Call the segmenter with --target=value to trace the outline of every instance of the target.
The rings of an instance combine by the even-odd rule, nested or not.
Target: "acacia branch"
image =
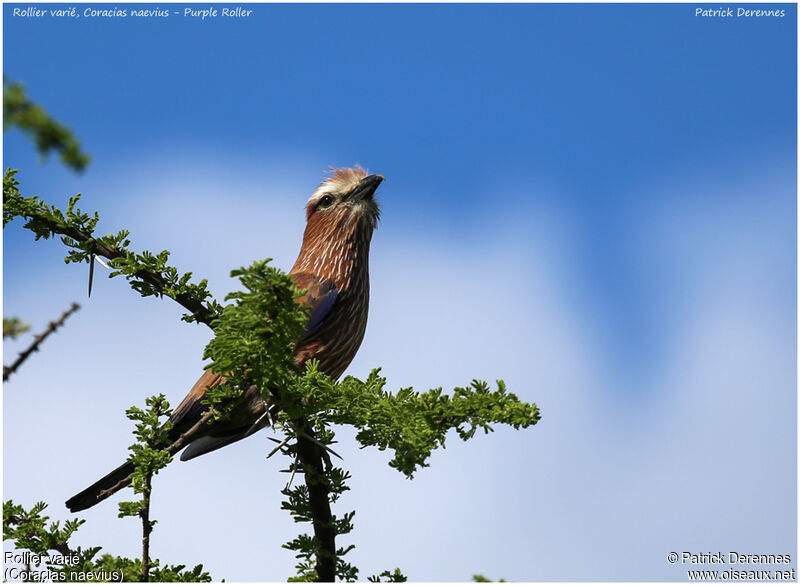
[[[178,439],[171,444],[165,449],[170,455],[174,455],[190,442],[194,437],[194,436],[215,414],[214,410],[209,410],[188,430],[181,435]]]
[[[76,553],[69,546],[67,540],[74,530],[60,531],[52,523],[49,531],[44,530],[45,522],[39,523],[38,517],[30,518],[23,510],[24,517],[13,513],[4,515],[4,539],[26,539],[30,544],[24,547],[34,552],[54,550],[66,558]],[[7,504],[13,504],[11,500],[4,502],[4,511]],[[48,520],[45,516],[42,520]],[[35,541],[36,546],[32,546]]]
[[[191,441],[197,433],[215,414],[213,411],[209,410],[194,425],[163,450],[173,455],[179,451]],[[100,492],[97,497],[98,502],[115,493],[119,490],[127,486],[131,483],[131,477],[128,476],[107,489]]]
[[[150,498],[152,490],[152,472],[147,474],[145,480],[143,496],[143,505],[140,514],[143,534],[142,539],[142,568],[140,578],[140,582],[148,582],[150,569],[150,535],[153,530],[153,524],[150,520]]]
[[[48,115],[46,111],[39,105],[31,101],[26,95],[22,84],[14,82],[7,82],[4,78],[3,89],[3,130],[15,126],[25,133],[32,137],[40,154],[45,156],[52,150],[58,151],[64,164],[78,172],[84,171],[90,160],[90,156],[81,149],[80,144],[70,129]]]
[[[60,327],[71,314],[80,308],[79,304],[73,302],[69,309],[65,311],[57,321],[52,321],[48,324],[48,328],[42,333],[36,336],[32,344],[21,353],[11,366],[4,366],[3,371],[3,381],[7,380],[33,352],[38,351],[39,347],[43,341],[59,327]]]
[[[116,248],[107,245],[81,230],[70,226],[64,226],[51,218],[41,215],[36,215],[36,219],[48,227],[51,232],[66,236],[82,244],[86,244],[91,254],[112,260],[126,257],[126,253]],[[181,293],[170,297],[192,313],[195,320],[210,327],[216,316],[214,312],[196,298],[186,293]],[[146,269],[139,269],[132,275],[152,285],[163,292],[166,286],[164,278],[157,272]]]
[[[311,438],[311,429],[306,429],[305,433],[297,439],[297,455],[305,471],[304,476],[309,495],[309,503],[312,515],[312,521],[315,537],[321,547],[316,554],[316,581],[323,582],[334,582],[336,578],[336,546],[335,542],[336,530],[333,524],[329,495],[330,491],[327,484],[323,463],[322,450]]]

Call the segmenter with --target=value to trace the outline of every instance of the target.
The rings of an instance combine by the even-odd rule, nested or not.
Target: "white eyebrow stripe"
[[[316,205],[320,199],[326,195],[337,195],[341,193],[348,193],[357,186],[362,177],[354,176],[339,177],[331,178],[322,183],[314,192],[309,199],[307,204],[312,204]]]
[[[311,196],[308,201],[308,204],[312,204],[316,205],[324,196],[329,194],[333,194],[333,192],[329,190],[328,185],[324,185],[316,190]]]

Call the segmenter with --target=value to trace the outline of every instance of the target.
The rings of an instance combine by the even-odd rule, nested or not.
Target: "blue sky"
[[[785,10],[785,17],[703,18],[694,11],[714,5],[253,5],[246,19],[27,19],[14,16],[11,3],[4,6],[4,73],[77,133],[94,160],[84,175],[74,175],[53,159],[43,162],[16,129],[4,135],[4,166],[19,167],[22,189],[58,204],[81,191],[84,208],[100,211],[102,232],[128,228],[137,249],[170,249],[176,265],[207,278],[219,298],[234,287],[228,270],[268,256],[288,270],[299,248],[304,202],[329,166],[363,165],[388,177],[378,192],[384,216],[373,241],[371,316],[363,346],[348,372],[360,376],[381,365],[393,388],[463,385],[473,378],[505,379],[511,390],[542,408],[542,423],[524,432],[502,430],[463,445],[455,438],[412,483],[388,468],[386,454],[357,451],[347,430],[340,437],[355,482],[342,507],[357,508],[354,558],[365,576],[399,565],[413,580],[468,580],[476,571],[511,580],[683,580],[685,568],[665,562],[670,551],[796,553],[796,5],[759,5]],[[35,243],[14,224],[4,231],[4,313],[23,316],[39,331],[75,298],[84,306],[4,389],[4,495],[27,505],[44,498],[56,519],[69,516],[58,504],[119,462],[129,441],[124,409],[162,391],[176,404],[195,380],[209,332],[181,323],[171,303],[138,299],[123,282],[100,280],[87,301],[85,268],[64,265],[58,243]],[[279,511],[277,463],[262,461],[266,442],[262,435],[190,463],[176,463],[159,476],[155,554],[168,562],[205,563],[215,577],[234,581],[283,580],[292,573],[293,558],[278,545],[294,536],[295,525]],[[80,537],[115,554],[137,556],[136,526],[117,520],[113,501],[87,511]],[[28,340],[3,345],[6,364]],[[52,456],[59,445],[53,466],[30,464]]]

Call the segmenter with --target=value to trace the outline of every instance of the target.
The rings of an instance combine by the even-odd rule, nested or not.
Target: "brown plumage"
[[[369,175],[361,166],[349,169],[333,169],[330,176],[312,194],[306,206],[307,222],[299,255],[290,273],[295,284],[307,291],[297,302],[311,307],[311,315],[303,335],[294,349],[295,363],[302,366],[308,359],[319,359],[319,369],[333,378],[340,377],[354,357],[363,339],[368,315],[369,293],[368,261],[370,241],[379,217],[379,208],[372,195],[384,178],[379,175]],[[237,441],[267,426],[266,405],[258,389],[250,387],[234,407],[226,420],[208,424],[196,436],[183,452],[181,459],[187,460]],[[206,370],[173,413],[170,440],[174,441],[198,422],[206,409],[202,402],[208,388],[225,382],[223,377]],[[66,502],[67,507],[74,512],[90,507],[129,484],[132,465],[127,462]]]

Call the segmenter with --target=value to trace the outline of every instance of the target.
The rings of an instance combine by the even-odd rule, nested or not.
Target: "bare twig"
[[[57,321],[50,322],[47,329],[42,333],[36,336],[32,344],[22,352],[11,366],[4,366],[3,371],[3,381],[7,380],[11,374],[15,372],[21,365],[34,351],[38,351],[39,347],[43,341],[59,327],[60,327],[71,314],[79,309],[80,305],[73,302],[69,309],[65,311]]]

